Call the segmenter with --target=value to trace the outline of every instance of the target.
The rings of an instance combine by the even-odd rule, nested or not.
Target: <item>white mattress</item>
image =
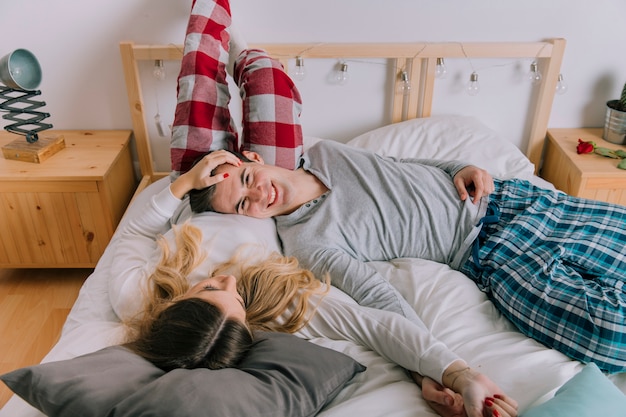
[[[383,273],[401,291],[436,337],[448,345],[470,364],[488,375],[519,403],[521,412],[532,404],[542,402],[552,397],[556,389],[582,369],[581,364],[522,335],[502,316],[468,278],[444,265],[419,259],[400,259],[390,262],[376,262],[371,264]],[[358,415],[362,417],[419,416],[436,415],[421,398],[418,388],[400,367],[387,361],[374,352],[350,342],[318,338],[312,342],[346,353],[367,366],[367,370],[355,377],[320,414],[325,417]],[[107,285],[109,266],[112,261],[112,248],[117,240],[115,235],[92,275],[87,279],[65,324],[60,340],[42,362],[67,359],[118,343],[121,339],[122,327],[109,303]],[[35,417],[43,415],[18,397],[14,395],[0,412],[0,417]],[[150,185],[135,201],[121,222],[141,213],[138,209],[153,194],[159,191],[170,182],[167,178]],[[626,393],[626,373],[610,376],[620,390]],[[543,185],[550,186],[537,178],[532,178]],[[362,140],[358,146],[368,146]]]

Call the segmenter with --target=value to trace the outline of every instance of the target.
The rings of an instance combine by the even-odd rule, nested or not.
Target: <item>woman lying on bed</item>
[[[121,239],[117,244],[116,263],[119,268],[114,277],[118,284],[114,307],[117,313],[131,325],[129,348],[164,369],[205,367],[210,368],[234,367],[245,354],[252,341],[252,329],[293,333],[307,339],[318,337],[349,340],[368,347],[390,360],[411,371],[415,380],[422,385],[424,397],[434,410],[444,416],[516,416],[517,403],[503,393],[488,377],[472,369],[441,342],[435,339],[426,327],[417,325],[398,314],[360,306],[344,293],[316,279],[311,272],[299,268],[296,260],[276,253],[258,264],[242,264],[237,260],[218,268],[211,277],[192,285],[187,277],[202,264],[204,259],[201,244],[202,232],[193,225],[193,218],[176,229],[175,249],[166,240],[157,238],[189,189],[204,186],[206,182],[224,180],[223,175],[206,175],[221,163],[239,164],[239,160],[226,151],[212,154],[186,173],[180,176],[167,188],[152,198],[140,217],[133,219],[121,232]],[[140,308],[138,293],[133,287],[143,287],[145,306]],[[161,254],[155,269],[147,260],[155,259],[155,252]],[[165,340],[178,340],[174,347]]]

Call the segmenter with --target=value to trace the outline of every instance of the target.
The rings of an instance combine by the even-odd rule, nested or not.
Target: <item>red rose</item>
[[[591,141],[583,141],[582,139],[578,139],[578,144],[576,149],[578,154],[582,154],[591,153],[594,151],[595,147],[595,143]]]

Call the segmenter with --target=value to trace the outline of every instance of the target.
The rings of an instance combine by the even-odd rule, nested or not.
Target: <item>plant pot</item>
[[[607,107],[603,136],[603,139],[611,143],[622,145],[626,145],[626,112],[615,109],[619,100],[611,100],[606,103]]]

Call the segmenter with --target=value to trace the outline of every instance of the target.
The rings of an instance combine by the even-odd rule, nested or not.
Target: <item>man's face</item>
[[[228,178],[217,184],[212,199],[212,205],[215,211],[222,213],[239,214],[257,218],[266,218],[289,213],[298,207],[292,207],[294,199],[297,194],[291,182],[293,171],[271,165],[265,165],[261,162],[247,162],[238,167],[228,164],[224,164],[217,168],[216,173],[229,173]]]

